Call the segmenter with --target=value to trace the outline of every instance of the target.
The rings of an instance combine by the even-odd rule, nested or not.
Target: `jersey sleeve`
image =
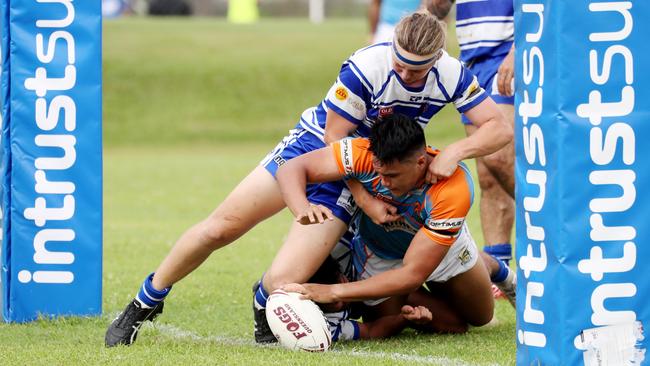
[[[342,67],[336,81],[328,92],[324,102],[326,106],[334,111],[350,122],[357,125],[363,122],[366,116],[367,108],[371,101],[371,97],[370,86],[358,69],[355,69],[351,62],[346,62]]]
[[[364,138],[346,138],[332,144],[333,152],[340,173],[344,174],[345,178],[355,178],[362,179],[372,175],[373,170],[372,161],[372,153],[368,150],[369,146],[369,141]]]
[[[431,187],[427,193],[425,200],[425,208],[427,216],[421,230],[430,238],[438,244],[449,246],[453,244],[460,233],[466,217],[471,206],[473,195],[473,184],[468,172],[459,167],[451,177]]]
[[[488,96],[484,89],[480,85],[475,75],[469,70],[465,66],[461,65],[460,68],[460,75],[456,89],[451,99],[459,112],[463,113],[471,109],[487,98]]]

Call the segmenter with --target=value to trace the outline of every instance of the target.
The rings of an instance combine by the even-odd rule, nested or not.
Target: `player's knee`
[[[510,154],[508,149],[505,148],[492,154],[486,156],[482,159],[485,166],[493,175],[502,176],[510,176],[514,174],[514,155]]]
[[[242,235],[246,230],[246,225],[244,224],[242,219],[235,215],[225,214],[213,214],[201,224],[202,229],[201,232],[204,239],[203,241],[214,250],[230,243]]]
[[[477,311],[468,321],[469,325],[473,326],[478,327],[486,325],[491,321],[494,316],[494,310],[493,306],[489,306],[484,309],[481,309],[481,311]]]

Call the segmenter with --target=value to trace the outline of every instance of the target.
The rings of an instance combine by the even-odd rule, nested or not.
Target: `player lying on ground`
[[[319,304],[328,321],[333,341],[384,338],[396,335],[405,328],[409,327],[430,332],[449,333],[462,333],[468,329],[445,301],[436,297],[425,289],[421,288],[408,296],[405,304],[399,304],[399,313],[381,314],[366,306],[362,302],[352,303],[339,302],[328,304]],[[343,274],[338,262],[330,255],[308,282],[327,284],[348,283],[350,278],[355,278],[353,273]],[[363,318],[363,322],[354,319]],[[398,306],[397,302],[393,305]]]
[[[424,124],[448,103],[453,103],[457,110],[464,113],[477,128],[477,132],[452,144],[438,154],[428,167],[427,180],[433,181],[451,176],[459,160],[492,153],[512,140],[513,130],[506,123],[492,100],[488,97],[470,72],[456,59],[444,52],[445,26],[430,14],[416,13],[402,19],[396,28],[394,41],[360,49],[343,63],[336,81],[320,104],[305,111],[295,129],[228,196],[207,218],[189,229],[182,235],[154,273],[148,275],[136,296],[110,325],[105,336],[106,346],[129,345],[135,340],[142,322],[152,319],[162,311],[164,300],[173,285],[197,268],[214,251],[236,240],[257,224],[286,207],[274,176],[278,167],[293,158],[325,146],[329,143],[353,134],[367,137],[370,127],[378,118],[397,112],[406,114]],[[329,208],[335,217],[322,225],[307,226],[296,223],[291,227],[286,240],[255,294],[254,316],[256,320],[255,339],[259,342],[268,342],[276,340],[265,325],[265,294],[286,283],[306,281],[316,270],[345,232],[355,207],[350,193],[342,181],[308,186],[310,199]],[[382,205],[380,201],[363,199],[364,208],[376,220],[383,222],[393,219],[389,205]]]
[[[309,202],[305,192],[306,183],[354,178],[361,182],[368,192],[396,207],[401,220],[385,225],[377,225],[363,213],[359,216],[358,231],[353,240],[354,264],[361,280],[344,284],[326,285],[319,284],[287,285],[282,289],[302,293],[308,298],[320,303],[363,301],[368,305],[382,307],[388,297],[405,296],[417,290],[424,283],[435,293],[445,293],[458,313],[469,325],[478,326],[488,323],[492,319],[494,303],[488,271],[478,258],[479,253],[464,221],[473,199],[473,186],[470,173],[461,162],[449,178],[429,185],[425,179],[428,164],[439,156],[439,152],[426,147],[422,128],[413,120],[405,116],[393,114],[376,123],[372,128],[369,138],[349,138],[292,160],[280,169],[277,176],[285,201],[298,221],[303,224],[322,223],[332,219],[332,214],[327,207]],[[514,300],[516,277],[503,262],[497,261],[499,268],[492,280]],[[381,313],[396,313],[397,309],[393,308]]]

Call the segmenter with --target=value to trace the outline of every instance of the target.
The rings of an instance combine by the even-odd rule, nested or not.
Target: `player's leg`
[[[493,316],[494,308],[494,300],[492,294],[490,281],[487,269],[479,259],[470,270],[453,277],[446,281],[445,286],[453,307],[463,318],[469,324],[473,326],[481,326],[489,323]]]
[[[456,333],[461,334],[467,332],[468,325],[463,316],[461,316],[451,301],[449,296],[444,288],[438,284],[430,283],[430,289],[421,288],[409,295],[406,303],[412,306],[422,306],[426,307],[431,311],[433,318],[431,322],[426,324],[412,325],[413,328],[421,331],[435,333]]]
[[[294,222],[285,241],[275,257],[270,267],[263,276],[262,280],[254,285],[253,290],[254,337],[257,343],[270,343],[276,341],[266,321],[265,311],[267,298],[271,292],[285,284],[306,282],[318,269],[347,229],[347,223],[336,217],[331,221],[326,221],[322,224],[304,225]]]
[[[493,169],[488,168],[486,157],[476,158],[477,169],[480,191],[480,209],[481,225],[485,246],[485,250],[489,253],[508,262],[512,257],[510,241],[514,222],[514,201],[493,173],[498,161],[507,161],[508,149],[511,144],[507,147],[492,154],[489,160],[493,167]],[[466,125],[466,131],[469,136],[476,130],[476,126]],[[504,166],[509,165],[504,162]]]
[[[482,262],[483,262],[488,272],[491,281],[502,293],[514,308],[516,305],[516,280],[517,280],[515,271],[509,268],[505,262],[485,252],[481,252],[480,254]]]
[[[142,322],[153,319],[162,310],[164,298],[168,295],[172,285],[197,268],[213,251],[226,245],[237,239],[259,222],[282,209],[284,205],[279,187],[273,176],[278,166],[287,160],[304,152],[304,147],[299,140],[305,133],[300,130],[294,130],[270,153],[264,161],[249,174],[207,218],[189,229],[182,235],[156,271],[146,278],[135,298],[111,324],[106,333],[105,342],[108,347],[120,344],[130,345],[135,339]]]
[[[469,325],[478,326],[487,324],[493,318],[494,302],[492,294],[490,277],[487,269],[480,257],[477,247],[466,226],[464,226],[455,243],[450,247],[448,252],[438,266],[428,278],[427,285],[434,291],[443,291],[453,308]]]
[[[276,180],[263,167],[258,166],[235,188],[219,207],[204,220],[187,230],[179,239],[153,275],[147,277],[135,298],[109,327],[106,333],[105,342],[108,347],[120,344],[129,345],[135,341],[139,328],[145,320],[151,320],[162,311],[163,301],[168,294],[172,285],[197,268],[213,251],[230,243],[252,228],[257,223],[282,209],[284,205]]]

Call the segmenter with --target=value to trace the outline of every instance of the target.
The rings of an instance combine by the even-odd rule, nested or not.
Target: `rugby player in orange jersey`
[[[486,324],[492,319],[494,303],[492,296],[490,277],[515,303],[516,276],[504,263],[484,254],[479,262],[479,253],[465,223],[465,219],[473,199],[473,183],[467,167],[460,163],[450,177],[432,184],[426,182],[427,168],[440,152],[426,147],[423,131],[419,124],[406,116],[395,114],[375,123],[368,138],[349,138],[294,159],[279,169],[277,177],[285,202],[301,224],[322,223],[333,218],[331,211],[323,206],[310,203],[305,193],[306,184],[344,179],[357,179],[372,196],[397,208],[401,220],[388,224],[378,225],[362,212],[357,218],[358,231],[353,240],[354,265],[360,281],[333,285],[311,284],[292,284],[282,287],[287,291],[302,292],[305,297],[320,303],[363,301],[383,314],[397,313],[405,302],[404,297],[420,288],[425,282],[432,292],[444,293],[460,317],[470,325],[477,326]]]

